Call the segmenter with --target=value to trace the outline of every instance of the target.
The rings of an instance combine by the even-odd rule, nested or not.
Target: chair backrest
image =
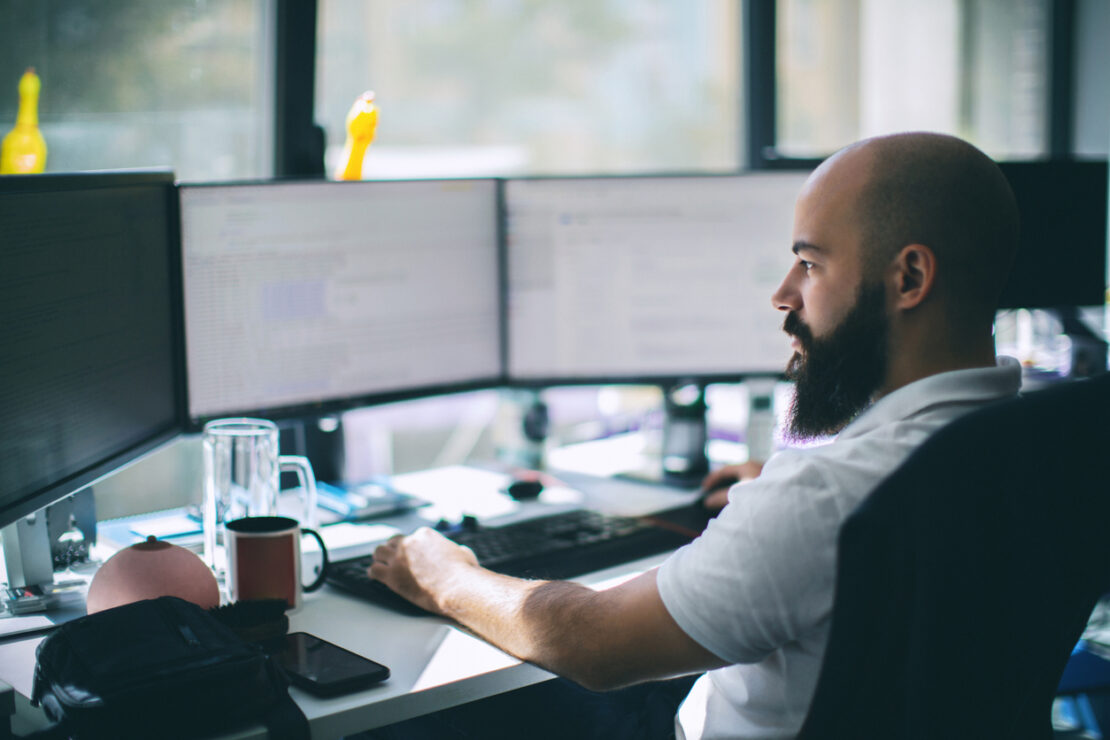
[[[1040,390],[972,412],[935,433],[862,503],[843,525],[839,540],[837,582],[828,647],[813,702],[799,738],[1051,738],[1050,710],[1059,677],[1097,599],[1110,589],[1110,374]]]

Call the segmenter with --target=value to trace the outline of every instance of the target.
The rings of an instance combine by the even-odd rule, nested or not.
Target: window
[[[0,6],[0,135],[6,134],[15,121],[18,104],[17,86],[25,67],[34,67],[42,82],[38,119],[48,147],[47,172],[138,167],[171,167],[182,180],[214,180],[268,176],[272,171],[272,77],[266,0],[84,0],[70,3],[57,0],[5,0]]]
[[[416,3],[399,0],[320,0],[316,119],[327,131],[327,169],[333,173],[339,165],[346,134],[343,121],[355,98],[365,90],[374,90],[380,114],[376,137],[364,160],[363,177],[399,177],[655,171],[717,171],[738,169],[741,146],[740,3],[728,0],[568,0],[560,3],[518,0],[426,0]]]
[[[904,130],[933,130],[964,137],[998,159],[1019,159],[1039,156],[1047,152],[1049,0],[777,0],[777,150],[781,157],[821,157],[859,138]]]
[[[1106,42],[1110,29],[1110,4],[1102,0],[1079,0],[1076,9],[1076,40],[1075,59],[1076,73],[1073,107],[1075,117],[1074,152],[1080,158],[1106,158],[1110,153],[1110,88],[1105,81],[1105,71],[1110,68],[1110,46]]]

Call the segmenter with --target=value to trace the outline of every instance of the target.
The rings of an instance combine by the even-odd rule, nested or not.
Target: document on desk
[[[586,506],[608,513],[624,516],[638,516],[691,504],[702,494],[698,491],[671,487],[656,483],[641,482],[625,478],[605,477],[568,470],[551,470],[550,475],[567,486],[583,491]]]
[[[142,540],[152,536],[158,539],[200,534],[202,530],[200,520],[190,515],[187,509],[182,508],[166,512],[164,516],[137,519],[130,525],[130,531]]]
[[[354,557],[359,557],[370,553],[373,547],[395,535],[402,533],[400,529],[389,525],[379,523],[371,524],[360,524],[344,522],[320,527],[318,531],[323,538],[331,560],[342,560]],[[305,554],[318,553],[319,547],[313,538],[305,538],[302,546]]]
[[[393,476],[392,485],[396,489],[428,501],[431,505],[419,510],[421,516],[431,521],[442,519],[455,522],[466,513],[483,519],[511,513],[519,507],[504,491],[511,479],[508,474],[461,465],[452,465]]]

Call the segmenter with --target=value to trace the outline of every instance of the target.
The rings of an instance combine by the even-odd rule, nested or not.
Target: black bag
[[[271,738],[309,738],[307,719],[289,695],[287,678],[259,647],[245,641],[203,608],[178,598],[166,596],[113,608],[66,623],[47,637],[38,647],[31,703],[42,705],[49,718],[58,723],[57,731],[76,738],[193,738],[216,734],[252,723],[265,723]]]

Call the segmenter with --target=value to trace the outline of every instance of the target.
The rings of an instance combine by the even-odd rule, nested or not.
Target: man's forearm
[[[506,652],[591,688],[612,688],[613,679],[604,668],[604,645],[597,644],[598,630],[591,628],[591,610],[596,608],[597,592],[579,584],[562,581],[530,581],[503,576],[475,566],[455,566],[450,574],[445,574],[443,590],[436,601],[440,611]]]
[[[673,620],[660,597],[654,569],[603,592],[565,581],[531,581],[503,576],[479,567],[475,555],[428,528],[421,528],[409,536],[392,538],[376,548],[370,574],[417,605],[453,619],[501,649],[595,690],[604,690],[652,679],[704,670],[724,665],[723,661],[690,638]]]

